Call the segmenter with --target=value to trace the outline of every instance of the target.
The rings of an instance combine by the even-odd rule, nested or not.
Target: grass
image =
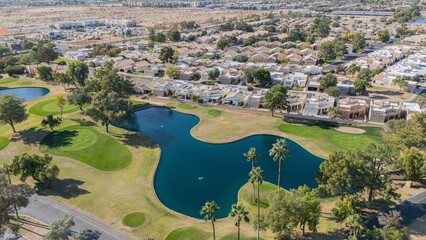
[[[173,231],[166,237],[166,240],[185,240],[190,239],[205,240],[209,239],[209,238],[211,234],[194,227],[183,227],[185,228],[180,228]]]
[[[222,111],[218,110],[215,110],[213,109],[208,111],[208,115],[214,117],[218,117],[222,115],[223,114]]]
[[[237,233],[231,233],[233,234],[229,234],[221,238],[221,240],[233,240],[237,239]],[[254,237],[248,237],[241,234],[240,237],[241,240],[255,240],[258,238]],[[264,238],[259,238],[262,239]]]
[[[150,104],[142,101],[136,100],[131,99],[131,100],[128,101],[132,104],[132,109],[135,110],[141,109],[149,105]]]
[[[71,126],[49,134],[40,142],[40,152],[49,153],[54,155],[70,157],[87,164],[98,169],[106,171],[111,171],[123,169],[129,165],[132,159],[130,151],[125,147],[111,137],[100,133],[91,127],[83,126]]]
[[[276,190],[277,190],[277,186],[271,183],[267,182],[263,182],[260,188],[260,204],[259,204],[261,208],[265,208],[269,207],[269,197],[270,193]],[[238,193],[238,197],[239,201],[243,201],[247,203],[252,206],[257,207],[257,203],[253,198],[253,188],[252,184],[245,184],[240,190]],[[255,195],[257,198],[257,186],[255,186]]]
[[[63,61],[68,65],[71,63],[75,62],[72,60],[67,59],[63,58],[58,58],[52,62],[57,63],[58,63],[62,61]]]
[[[22,86],[34,85],[33,84],[33,82],[29,81],[19,81],[18,84]]]
[[[382,136],[382,129],[377,127],[357,127],[365,130],[366,132],[362,134],[355,134],[338,132],[334,128],[338,126],[326,123],[318,123],[320,124],[306,125],[286,124],[282,124],[277,128],[281,132],[309,139],[323,144],[325,149],[329,152],[338,151],[344,151],[356,148],[363,148],[371,142],[379,143],[383,142]]]
[[[40,116],[54,115],[58,115],[61,113],[60,112],[59,108],[57,108],[55,103],[55,99],[50,99],[45,101],[39,102],[31,107],[29,110],[30,113]],[[74,112],[80,110],[78,105],[71,105],[67,103],[66,102],[63,108],[63,114]],[[87,104],[86,107],[88,106]]]
[[[4,79],[0,79],[0,84],[5,84],[13,82],[15,82],[19,79],[15,78],[2,78]]]
[[[9,145],[10,141],[8,138],[0,136],[0,151],[7,147]]]
[[[136,227],[140,226],[144,223],[145,219],[145,217],[144,213],[138,212],[133,212],[135,213],[131,213],[125,216],[123,220],[123,224],[130,227]]]
[[[194,109],[198,107],[196,106],[185,103],[178,103],[177,106],[178,108],[187,109],[185,110]]]

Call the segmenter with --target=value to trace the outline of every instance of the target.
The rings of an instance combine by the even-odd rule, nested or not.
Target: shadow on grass
[[[81,195],[87,194],[91,193],[90,192],[79,187],[85,183],[85,182],[79,180],[68,178],[65,179],[56,179],[54,180],[49,188],[42,187],[38,188],[40,189],[37,193],[44,196],[59,196],[64,198],[67,199],[75,198]]]
[[[158,147],[158,144],[156,143],[151,139],[141,134],[133,132],[129,132],[126,134],[118,135],[114,135],[118,138],[126,145],[131,146],[137,148],[141,147],[150,148],[154,148]]]
[[[94,122],[89,120],[77,118],[72,118],[74,119],[70,119],[78,123],[82,126],[89,126],[94,127],[98,125]]]
[[[50,132],[43,129],[37,129],[33,127],[29,129],[21,131],[11,139],[11,142],[14,142],[22,140],[24,144],[29,145],[35,145],[40,143],[44,137],[50,133]]]
[[[335,231],[324,233],[307,233],[304,239],[321,240],[330,240],[341,239],[345,239],[346,234],[342,231],[336,230]]]
[[[44,145],[45,145],[51,148],[55,148],[68,146],[72,143],[72,139],[78,135],[78,131],[72,130],[64,130],[66,131],[54,132],[50,134],[39,144]]]

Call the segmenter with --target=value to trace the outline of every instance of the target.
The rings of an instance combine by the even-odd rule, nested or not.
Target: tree
[[[343,116],[342,111],[341,111],[337,108],[336,107],[332,107],[329,111],[328,113],[328,117],[331,119],[341,118]]]
[[[156,40],[156,34],[154,29],[150,29],[148,39],[150,42],[155,42]]]
[[[361,52],[366,47],[366,43],[364,35],[360,33],[355,33],[352,39],[352,43],[353,49],[355,52]]]
[[[51,115],[48,115],[48,116],[43,119],[42,119],[41,123],[42,127],[48,127],[53,131],[54,131],[54,127],[56,127],[60,125],[62,121],[59,117],[55,118]]]
[[[212,68],[214,69],[210,69],[208,72],[208,76],[209,80],[215,80],[219,77],[220,73],[219,69],[217,68]]]
[[[337,78],[334,74],[330,73],[327,73],[321,80],[320,85],[320,89],[323,91],[328,88],[333,87],[335,87],[337,84]]]
[[[63,218],[55,221],[49,226],[49,232],[44,236],[43,240],[68,240],[73,234],[72,235],[71,227],[75,225],[73,218],[67,215],[66,214]]]
[[[304,27],[300,25],[297,25],[295,26],[289,30],[288,35],[288,41],[296,42],[299,41],[304,42],[307,35],[305,29],[304,31]]]
[[[248,152],[243,154],[245,158],[246,157],[247,158],[247,162],[251,162],[252,168],[253,171],[254,167],[254,162],[257,162],[259,158],[259,154],[258,154],[256,149],[255,147],[251,147],[248,151]]]
[[[336,207],[332,209],[332,214],[335,219],[339,222],[343,221],[348,217],[357,213],[356,209],[355,204],[356,199],[354,195],[350,195],[345,197],[344,196],[343,200],[337,202],[335,206]]]
[[[3,70],[11,77],[12,77],[17,74],[19,75],[20,74],[24,74],[26,72],[26,68],[22,66],[8,66]]]
[[[277,183],[278,191],[280,191],[281,170],[281,164],[290,154],[288,146],[285,140],[286,139],[277,139],[275,143],[273,144],[271,149],[269,151],[269,156],[271,156],[272,157],[274,161],[278,161],[279,164],[278,169],[278,179]]]
[[[368,89],[367,88],[371,86],[372,85],[368,82],[364,80],[356,79],[354,82],[354,86],[355,92],[360,93],[364,92]]]
[[[0,122],[7,124],[9,124],[12,128],[13,132],[16,133],[15,125],[16,123],[20,123],[24,121],[28,118],[28,113],[27,115],[25,107],[23,104],[24,100],[19,98],[14,95],[4,94],[6,95],[0,96]]]
[[[38,66],[36,69],[37,75],[38,73],[39,78],[45,81],[52,80],[53,78],[53,72],[51,67],[47,66]]]
[[[345,65],[341,64],[337,66],[336,69],[336,73],[342,73],[346,74],[347,68]]]
[[[118,75],[117,71],[113,66],[112,62],[108,62],[105,66],[96,70],[94,74],[94,78],[89,81],[88,86],[84,87],[87,92],[98,93],[102,91],[107,92],[113,92],[117,93],[120,98],[127,98],[133,93],[134,89],[134,85],[130,80],[126,79],[119,75]]]
[[[32,47],[29,53],[30,58],[34,63],[39,64],[43,62],[48,63],[58,58],[58,54],[55,50],[56,45],[51,41],[41,40],[37,42],[36,46]]]
[[[249,58],[245,55],[238,55],[234,60],[238,62],[244,63],[248,61]]]
[[[243,40],[243,45],[246,46],[251,46],[255,44],[255,43],[259,41],[259,39],[255,36],[251,36]]]
[[[65,98],[61,95],[57,95],[59,96],[56,96],[55,100],[55,104],[58,109],[59,107],[60,113],[60,117],[62,120],[63,109],[66,102]]]
[[[83,89],[76,89],[67,95],[67,101],[71,104],[79,106],[81,112],[82,111],[83,113],[83,106],[91,102],[91,98],[87,91]]]
[[[37,154],[30,155],[26,153],[20,155],[16,155],[13,159],[11,164],[7,168],[15,175],[20,175],[19,177],[21,181],[25,182],[28,177],[32,177],[36,181],[40,183],[44,184],[48,186],[51,184],[52,180],[56,178],[59,173],[59,168],[55,165],[50,165],[52,158],[51,156],[46,154],[44,155],[35,155]]]
[[[10,54],[10,50],[9,48],[4,46],[0,46],[0,57],[5,56],[9,54]]]
[[[155,40],[158,42],[165,42],[166,40],[166,35],[160,32],[155,35]]]
[[[287,88],[282,85],[275,85],[272,87],[266,92],[264,100],[264,107],[270,110],[272,115],[273,117],[274,115],[274,111],[277,110],[285,110],[287,107]]]
[[[259,240],[260,238],[260,187],[263,182],[264,177],[263,172],[260,167],[256,167],[250,171],[249,176],[250,177],[249,181],[251,184],[252,182],[253,188],[256,183],[257,185],[257,228],[256,226],[257,232],[257,239]]]
[[[348,71],[352,76],[356,74],[354,73],[357,73],[361,68],[357,65],[354,63],[352,64],[348,67]]]
[[[389,31],[386,29],[382,30],[378,30],[376,33],[378,40],[384,43],[388,42],[390,39]]]
[[[204,215],[204,219],[206,222],[210,220],[212,224],[213,238],[214,240],[216,239],[215,230],[215,226],[214,224],[216,220],[215,213],[216,211],[217,213],[220,209],[217,204],[213,201],[209,202],[206,202],[204,206],[202,208],[200,212],[200,215]]]
[[[329,41],[322,43],[319,48],[318,55],[318,56],[326,61],[332,60],[336,59],[336,54],[334,50],[334,44],[332,41]]]
[[[236,239],[240,240],[240,225],[242,220],[244,220],[247,224],[250,220],[248,216],[249,214],[249,212],[245,210],[245,208],[241,203],[237,203],[232,205],[231,211],[229,215],[231,217],[235,217],[236,219],[235,225],[238,229],[238,235],[237,233],[238,238]]]
[[[180,74],[180,68],[176,66],[169,65],[166,69],[165,72],[166,75],[173,79],[178,79]]]
[[[92,104],[86,111],[85,109],[85,114],[91,117],[96,121],[101,121],[101,123],[105,128],[106,132],[109,132],[109,125],[113,123],[120,124],[124,124],[130,119],[131,115],[131,106],[129,102],[125,99],[120,97],[118,93],[114,92],[109,92],[104,90],[95,94],[92,100]]]
[[[69,75],[73,80],[75,84],[81,87],[84,87],[85,85],[85,81],[87,80],[89,72],[89,68],[87,64],[81,61],[74,61],[68,65],[68,73]]]
[[[405,172],[405,177],[407,180],[416,181],[420,181],[425,173],[426,167],[425,158],[426,160],[426,154],[415,148],[411,148],[406,150],[402,153],[403,165]]]
[[[262,85],[265,85],[263,86],[270,84],[270,83],[272,79],[270,73],[270,71],[266,69],[262,68],[261,68],[256,71],[255,76],[256,81]]]
[[[426,104],[426,94],[422,93],[424,94],[421,94],[417,97],[416,102],[417,103],[422,106],[425,106]]]
[[[5,227],[16,231],[20,228],[13,223],[12,222],[13,219],[12,214],[15,213],[17,218],[19,217],[17,210],[22,207],[26,207],[29,203],[29,199],[34,192],[32,187],[27,184],[23,183],[19,184],[12,184],[9,177],[5,173],[4,168],[3,171],[0,171],[0,232],[0,237],[2,237],[5,231]]]
[[[174,29],[172,30],[168,33],[168,37],[170,41],[175,42],[176,42],[180,41],[181,37],[180,32],[178,30]]]
[[[355,214],[351,215],[344,220],[344,224],[350,229],[350,236],[354,237],[358,237],[360,231],[364,228],[362,219],[359,214]]]
[[[64,89],[65,90],[66,90],[65,85],[67,85],[67,86],[71,83],[73,83],[73,79],[71,77],[68,73],[68,72],[63,73],[59,72],[53,72],[53,80],[57,83],[62,85]]]
[[[391,82],[395,85],[399,87],[400,91],[404,88],[406,88],[408,86],[408,82],[403,78],[405,77],[399,77],[401,76],[397,77]]]
[[[298,204],[296,214],[296,222],[300,227],[304,236],[305,234],[305,229],[308,224],[309,229],[316,232],[320,217],[321,213],[321,200],[318,196],[316,192],[310,189],[305,185],[300,187],[296,190],[291,191],[295,196],[297,200]]]
[[[324,92],[328,94],[328,95],[336,98],[340,96],[340,89],[338,87],[334,86],[335,87],[330,87],[326,88]]]
[[[244,69],[244,79],[245,79],[247,83],[253,83],[255,79],[255,75],[258,69],[257,67],[253,66],[249,67]]]
[[[171,48],[172,47],[166,46],[161,49],[159,57],[160,60],[166,63],[172,63],[173,58],[175,51]]]

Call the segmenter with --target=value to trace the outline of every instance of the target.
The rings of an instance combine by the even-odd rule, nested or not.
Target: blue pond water
[[[0,96],[7,94],[15,95],[20,98],[24,98],[26,102],[27,101],[33,100],[43,96],[49,93],[49,91],[47,88],[33,87],[23,87],[19,88],[14,88],[0,89]]]
[[[198,117],[177,112],[167,108],[153,107],[135,113],[134,122],[125,128],[140,132],[154,139],[161,146],[161,156],[154,180],[154,188],[161,202],[169,208],[183,214],[200,219],[199,211],[206,201],[215,200],[222,210],[216,215],[221,218],[227,216],[233,203],[237,202],[237,195],[239,188],[249,180],[248,174],[251,169],[251,164],[247,162],[243,155],[251,147],[256,147],[260,155],[259,164],[265,172],[266,181],[277,183],[277,171],[278,163],[273,161],[268,155],[268,151],[276,140],[277,136],[265,135],[257,135],[226,144],[211,144],[197,140],[190,135],[190,131],[199,121]],[[315,174],[322,160],[304,149],[293,141],[287,140],[291,153],[291,157],[283,162],[282,177],[281,181],[284,188],[289,189],[305,184],[311,187],[316,187]]]

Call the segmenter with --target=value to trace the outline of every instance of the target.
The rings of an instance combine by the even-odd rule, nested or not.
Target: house
[[[223,84],[238,84],[240,81],[243,75],[242,71],[241,71],[234,69],[231,69],[223,71],[222,75],[219,76],[219,82]]]
[[[232,92],[226,95],[227,96],[223,99],[223,103],[226,104],[237,106],[243,105],[246,98],[246,96],[242,93],[238,91],[234,92]]]
[[[311,54],[310,55],[306,55],[301,59],[300,64],[303,65],[307,66],[310,65],[316,65],[318,62],[318,58],[315,56]]]
[[[268,62],[268,59],[270,55],[266,53],[262,52],[258,53],[250,57],[249,60],[251,62],[259,63],[263,63]]]
[[[134,67],[135,62],[133,60],[129,59],[124,59],[122,60],[116,61],[113,66],[116,69],[120,72],[122,72],[129,73],[134,71],[133,67]]]
[[[365,121],[368,113],[368,100],[364,99],[354,98],[347,97],[349,98],[345,98],[339,99],[337,107],[341,112],[343,117],[347,119],[360,120],[361,120]]]
[[[145,61],[139,61],[141,62],[136,62],[134,65],[133,70],[136,72],[144,72],[149,69],[149,68],[151,64]]]
[[[323,117],[328,115],[329,110],[334,107],[335,98],[327,95],[325,94],[317,94],[319,95],[314,95],[309,98],[306,99],[305,104],[302,115],[321,117],[322,115]]]
[[[303,93],[295,91],[289,91],[288,94],[287,100],[288,108],[287,110],[288,112],[301,113],[303,109],[306,99],[306,97],[307,95]]]
[[[397,119],[401,119],[402,117],[402,111],[400,103],[396,101],[384,100],[380,100],[372,99],[370,104],[369,119],[370,122],[383,123],[388,122],[386,121]]]
[[[233,50],[230,50],[226,52],[221,56],[225,59],[223,60],[229,61],[233,61],[239,54],[239,53]]]

